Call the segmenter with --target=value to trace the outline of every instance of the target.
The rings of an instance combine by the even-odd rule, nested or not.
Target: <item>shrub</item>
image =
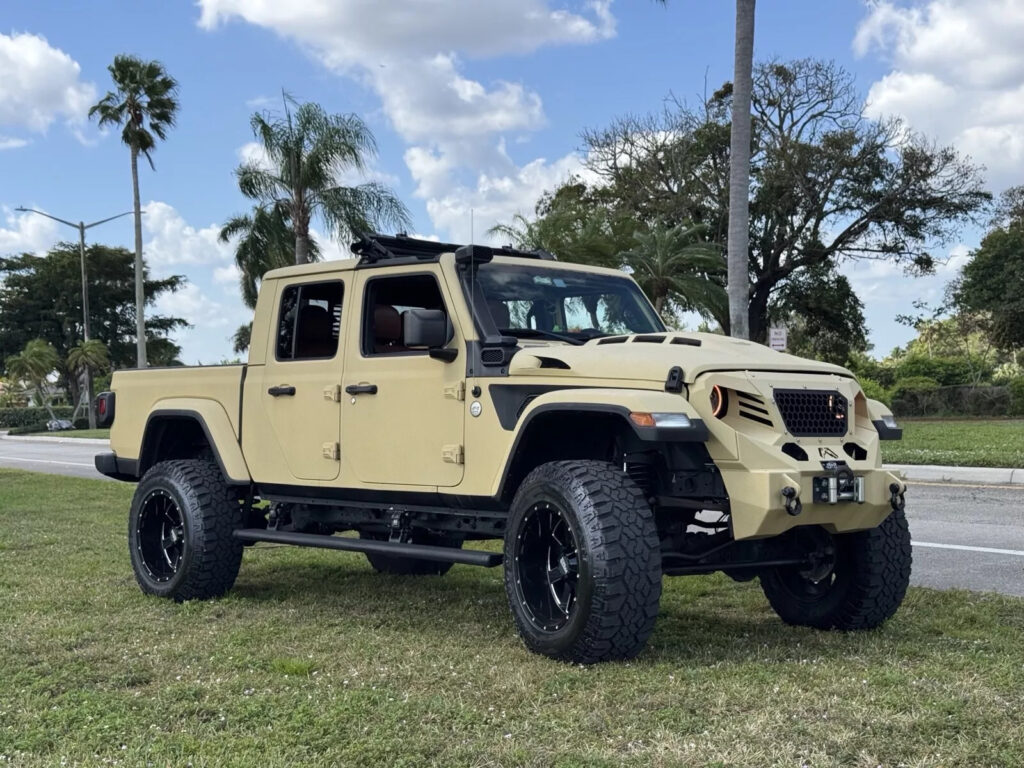
[[[975,380],[973,376],[978,365],[972,366],[971,361],[964,357],[953,357],[929,356],[914,354],[903,358],[896,366],[897,386],[900,380],[914,378],[927,378],[932,379],[940,386],[950,386],[966,384],[972,384]],[[984,379],[991,375],[990,367],[985,373]]]
[[[891,405],[891,392],[874,379],[866,378],[859,378],[859,382],[867,398],[880,401],[887,405]]]
[[[932,378],[925,376],[913,376],[899,379],[895,384],[891,393],[893,399],[901,399],[911,392],[929,392],[938,389],[940,385],[938,381]]]
[[[0,408],[0,429],[10,429],[43,423],[45,431],[45,423],[50,420],[49,414],[45,408],[37,407],[22,407],[18,408]],[[58,406],[53,408],[54,414],[59,419],[70,419],[74,409],[69,406]]]
[[[1010,381],[1007,387],[1009,394],[1009,411],[1011,415],[1020,416],[1024,416],[1024,377],[1019,377]]]
[[[32,423],[11,429],[9,433],[11,435],[24,435],[48,431],[47,421],[40,422]]]

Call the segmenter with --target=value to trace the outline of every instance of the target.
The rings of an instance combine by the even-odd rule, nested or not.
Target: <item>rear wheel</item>
[[[453,563],[427,560],[367,552],[366,557],[370,564],[377,572],[398,575],[443,575],[451,569]],[[457,548],[461,548],[463,542],[460,538],[424,532],[414,532],[409,543]],[[365,532],[360,532],[360,539],[387,540],[388,536],[384,534]]]
[[[586,663],[633,658],[643,649],[652,631],[659,608],[662,572],[659,541],[652,511],[635,483],[613,464],[595,461],[565,461],[548,463],[532,471],[519,488],[511,508],[504,546],[506,591],[517,629],[529,649],[562,661]]]
[[[215,463],[199,460],[179,460],[159,463],[148,470],[136,489],[131,508],[129,524],[130,557],[136,579],[144,593],[181,600],[217,598],[233,586],[241,563],[243,544],[232,536],[233,530],[244,526],[245,514],[237,496],[226,483]]]
[[[848,534],[832,535],[819,528],[797,529],[795,533],[803,538],[803,549],[815,553],[811,567],[779,567],[763,572],[760,577],[762,589],[776,613],[787,623],[824,629],[857,630],[877,627],[893,615],[904,599],[909,582],[912,557],[910,535],[905,513],[899,510],[893,512],[881,525],[873,529]]]

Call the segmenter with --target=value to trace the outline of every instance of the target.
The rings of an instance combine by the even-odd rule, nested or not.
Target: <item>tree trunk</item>
[[[141,210],[138,175],[138,158],[139,152],[137,148],[131,147],[131,164],[133,187],[135,254],[134,272],[135,282],[136,317],[137,351],[137,368],[147,368],[146,341],[144,307],[145,302]]]
[[[748,322],[749,333],[747,337],[751,340],[763,344],[767,342],[768,327],[769,323],[768,314],[768,305],[771,291],[771,287],[766,285],[755,287],[749,298],[749,307],[744,317]]]
[[[295,264],[304,264],[308,262],[308,235],[305,236],[301,235],[296,230],[295,257]]]
[[[728,286],[731,336],[746,339],[751,335],[748,320],[749,284],[749,257],[748,253],[751,122],[750,113],[755,5],[755,0],[736,0],[735,50],[731,126],[728,235],[727,244]]]
[[[301,201],[301,191],[293,190],[293,197],[294,203],[292,209],[292,220],[296,237],[295,248],[295,264],[306,264],[309,260],[309,215]]]

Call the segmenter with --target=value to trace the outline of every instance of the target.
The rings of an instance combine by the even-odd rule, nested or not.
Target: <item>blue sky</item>
[[[339,112],[357,112],[371,125],[381,150],[371,175],[392,185],[413,211],[415,232],[460,240],[469,236],[469,211],[474,208],[477,233],[517,212],[529,213],[538,194],[579,168],[579,133],[622,114],[657,110],[669,92],[693,102],[731,77],[733,3],[553,0],[288,0],[201,0],[197,2],[36,2],[3,4],[0,37],[0,253],[44,249],[75,232],[12,211],[18,204],[37,207],[64,218],[93,221],[131,208],[129,156],[115,134],[103,134],[84,117],[89,105],[109,87],[106,65],[121,51],[161,60],[181,84],[180,124],[154,154],[156,172],[142,168],[146,259],[156,274],[180,273],[189,277],[189,288],[163,302],[161,309],[182,314],[196,325],[179,336],[186,362],[212,362],[230,355],[229,335],[248,316],[238,298],[229,247],[216,243],[218,224],[246,207],[231,174],[250,141],[249,114],[279,104],[281,89]],[[780,0],[758,7],[755,56],[832,58],[853,72],[873,111],[903,115],[913,127],[959,147],[989,166],[993,191],[1024,180],[1024,52],[1024,4],[1003,0],[928,0],[916,3]],[[910,335],[893,320],[915,298],[935,299],[963,260],[962,255],[932,278],[905,280],[899,269],[879,263],[845,266],[866,305],[870,337],[881,355]],[[90,238],[132,247],[130,218],[91,231]],[[977,243],[978,232],[967,231],[951,253],[962,254]],[[341,255],[341,246],[326,244],[327,254]]]

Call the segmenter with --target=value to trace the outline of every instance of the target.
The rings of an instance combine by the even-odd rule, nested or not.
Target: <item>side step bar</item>
[[[368,552],[384,555],[415,558],[425,560],[491,567],[502,565],[503,555],[499,553],[475,550],[466,550],[448,547],[353,538],[319,534],[311,534],[255,528],[236,529],[232,536],[246,542],[256,542],[263,541],[298,546],[350,551]]]

